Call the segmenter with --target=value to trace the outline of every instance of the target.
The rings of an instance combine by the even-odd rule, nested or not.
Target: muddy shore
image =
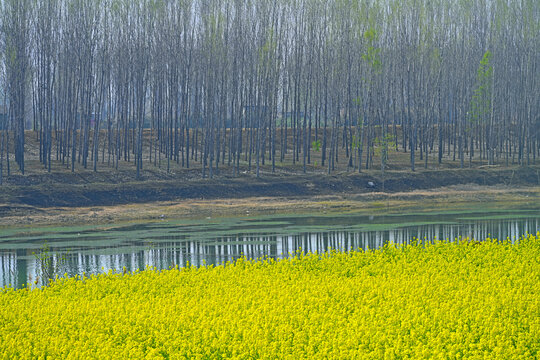
[[[322,174],[299,175],[269,174],[259,178],[246,173],[239,177],[222,176],[212,179],[154,179],[101,182],[102,178],[95,176],[55,179],[26,179],[26,184],[13,183],[0,187],[0,226],[25,226],[37,224],[103,223],[122,221],[135,221],[168,218],[226,216],[241,216],[282,212],[339,212],[354,211],[375,212],[426,211],[443,208],[454,209],[482,208],[499,206],[514,207],[538,208],[540,202],[539,167],[518,167],[511,169],[459,169],[410,172],[402,171],[387,172],[383,179],[380,173],[374,171],[360,174],[346,173],[330,176]]]

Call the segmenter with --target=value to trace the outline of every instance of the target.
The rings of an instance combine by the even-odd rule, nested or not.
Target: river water
[[[243,255],[249,258],[270,257],[286,257],[298,251],[322,252],[331,249],[375,249],[390,241],[397,243],[407,243],[412,239],[447,239],[453,241],[460,238],[471,237],[481,240],[490,237],[515,241],[523,234],[540,232],[540,210],[501,210],[484,213],[424,213],[400,215],[333,214],[305,215],[281,215],[193,220],[164,220],[145,223],[135,223],[80,226],[0,229],[0,287],[10,286],[19,288],[29,283],[40,286],[47,275],[87,275],[114,270],[118,271],[144,269],[149,266],[164,269],[177,265],[181,267],[189,265],[219,264],[234,260]]]

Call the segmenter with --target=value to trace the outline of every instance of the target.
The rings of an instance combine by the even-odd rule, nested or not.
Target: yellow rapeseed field
[[[540,357],[540,233],[522,238],[515,244],[488,239],[484,241],[439,242],[398,247],[389,245],[380,250],[299,255],[280,261],[269,260],[248,261],[244,259],[224,266],[174,269],[162,271],[151,269],[131,274],[112,273],[81,279],[73,278],[61,279],[42,289],[0,290],[0,359],[317,359],[321,358],[338,359],[534,359]]]

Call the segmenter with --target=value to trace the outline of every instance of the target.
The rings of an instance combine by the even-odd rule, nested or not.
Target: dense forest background
[[[540,153],[540,3],[535,0],[255,0],[0,0],[0,184],[5,173],[25,170],[25,135],[37,138],[40,164],[50,171],[54,160],[76,172],[79,168],[118,167],[119,162],[132,162],[138,178],[143,166],[201,168],[203,176],[213,176],[225,165],[238,174],[242,165],[259,176],[262,164],[273,170],[285,163],[298,164],[305,173],[309,163],[332,173],[338,161],[357,171],[375,166],[384,171],[390,150],[408,153],[411,171],[420,164],[428,168],[428,158],[435,162],[456,161],[464,168],[479,160],[486,164],[532,163]]]

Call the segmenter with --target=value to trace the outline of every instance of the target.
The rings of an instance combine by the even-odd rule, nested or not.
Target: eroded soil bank
[[[297,175],[281,174],[269,175],[259,178],[246,174],[236,178],[224,176],[212,179],[148,179],[144,181],[110,182],[100,182],[91,178],[60,182],[51,179],[25,185],[8,185],[0,188],[0,226],[25,226],[37,224],[65,224],[98,223],[191,217],[246,216],[258,214],[312,212],[346,212],[350,211],[377,212],[476,210],[503,208],[540,208],[539,166],[508,169],[468,169],[408,172],[402,171],[387,172],[383,181],[380,173],[375,171],[359,174],[346,173],[333,176],[323,175]]]

